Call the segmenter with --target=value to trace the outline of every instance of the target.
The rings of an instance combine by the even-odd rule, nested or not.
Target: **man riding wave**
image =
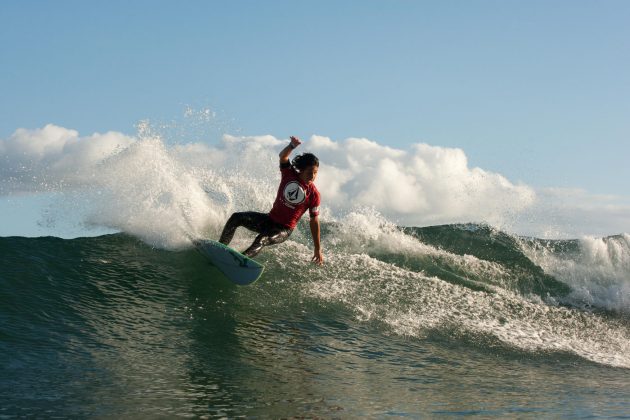
[[[323,255],[321,250],[319,217],[320,195],[314,184],[319,168],[319,161],[317,157],[309,152],[296,156],[291,163],[289,157],[294,149],[300,145],[301,141],[297,137],[292,136],[291,141],[279,154],[281,180],[275,200],[270,213],[252,212],[241,212],[233,213],[226,223],[219,241],[228,246],[237,228],[241,226],[258,233],[253,243],[243,254],[251,258],[255,257],[265,246],[278,244],[288,239],[303,214],[308,210],[310,218],[310,228],[314,245],[314,253],[312,261],[318,264],[323,264]]]

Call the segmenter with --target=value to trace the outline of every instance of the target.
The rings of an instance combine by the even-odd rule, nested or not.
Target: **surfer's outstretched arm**
[[[297,137],[293,136],[291,136],[291,140],[290,144],[285,147],[279,154],[280,164],[285,164],[289,162],[289,157],[292,151],[301,144],[301,142]]]
[[[310,218],[310,228],[313,239],[314,247],[314,253],[312,261],[319,265],[323,264],[323,259],[324,261],[323,255],[321,250],[320,237],[320,227],[318,215]]]

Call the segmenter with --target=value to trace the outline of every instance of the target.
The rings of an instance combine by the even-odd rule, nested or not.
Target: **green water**
[[[431,418],[441,416],[580,418],[630,416],[630,364],[626,353],[630,328],[626,314],[604,309],[593,311],[566,304],[553,305],[540,296],[564,297],[571,289],[526,258],[515,243],[501,245],[487,232],[481,234],[497,251],[472,261],[466,252],[444,246],[426,250],[426,240],[416,253],[407,251],[396,254],[383,247],[362,252],[340,247],[321,269],[308,264],[309,248],[292,241],[265,252],[260,261],[267,266],[264,276],[248,288],[231,285],[194,250],[168,251],[153,249],[123,234],[70,240],[53,239],[0,238],[0,417],[141,417],[276,418],[299,417],[344,418]]]

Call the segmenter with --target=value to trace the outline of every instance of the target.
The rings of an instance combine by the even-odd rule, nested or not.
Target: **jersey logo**
[[[292,204],[299,204],[304,202],[306,196],[305,192],[299,183],[295,181],[290,181],[292,182],[287,183],[284,189],[283,196],[286,201]]]

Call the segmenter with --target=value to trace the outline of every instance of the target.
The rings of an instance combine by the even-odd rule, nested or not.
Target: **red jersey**
[[[286,167],[280,166],[281,176],[281,180],[275,201],[269,215],[272,221],[289,228],[294,229],[302,216],[308,208],[311,219],[319,215],[320,195],[314,183],[305,184],[299,179],[298,174],[292,166]]]

